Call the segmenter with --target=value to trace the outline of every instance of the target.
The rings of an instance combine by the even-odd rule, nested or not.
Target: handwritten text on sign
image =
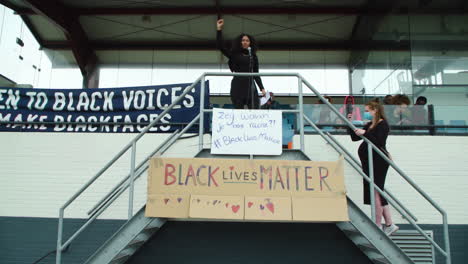
[[[193,159],[171,158],[155,158],[150,161],[148,180],[148,202],[146,208],[146,216],[153,217],[236,219],[265,220],[320,221],[348,221],[342,159],[335,162],[323,162],[280,160],[256,160],[197,158]]]
[[[223,109],[213,108],[212,141],[211,154],[233,154],[280,155],[282,151],[282,116],[281,111],[263,110],[243,110]]]

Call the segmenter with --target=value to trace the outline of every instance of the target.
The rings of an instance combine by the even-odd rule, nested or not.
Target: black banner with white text
[[[180,96],[185,88],[191,85],[190,83],[139,87],[95,89],[48,89],[0,88],[0,131],[49,132],[87,132],[110,133],[129,133],[140,132],[152,121]],[[200,82],[183,97],[155,126],[151,128],[149,132],[163,133],[172,131],[183,126],[193,120],[200,111]],[[205,88],[205,108],[209,107],[209,83],[205,82]],[[193,133],[198,128],[193,128]]]

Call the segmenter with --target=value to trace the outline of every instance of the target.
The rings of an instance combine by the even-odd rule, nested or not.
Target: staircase
[[[348,210],[350,221],[346,222],[337,223],[337,225],[355,245],[359,247],[363,253],[367,255],[372,262],[377,264],[406,263],[415,263],[402,250],[398,245],[394,243],[390,237],[389,237],[381,230],[374,223],[352,200],[348,198]]]
[[[393,242],[401,248],[405,254],[409,256],[412,261],[417,264],[435,264],[435,259],[434,248],[420,233],[413,230],[400,230],[389,237],[393,240]],[[433,238],[433,232],[426,230],[425,234]]]
[[[96,263],[123,264],[147,241],[157,232],[166,221],[166,220],[158,218],[149,218],[145,217],[145,206],[139,210],[139,211],[132,219],[125,224],[88,259],[85,263]]]
[[[410,264],[414,263],[393,241],[380,230],[377,227],[369,217],[363,212],[348,197],[348,206],[350,222],[337,223],[337,225],[350,239],[357,246],[367,255],[372,262],[377,263],[387,263]],[[86,263],[90,264],[107,263],[123,263],[160,228],[165,220],[148,218],[144,217],[144,207],[139,212],[96,252]],[[282,155],[278,156],[254,156],[254,159],[306,160],[311,160],[301,150],[284,150]],[[244,155],[211,155],[209,149],[204,149],[196,155],[196,158],[207,158],[248,159],[251,157]]]
[[[61,255],[65,248],[118,197],[128,188],[130,189],[129,210],[129,220],[103,245],[85,262],[98,264],[113,263],[124,263],[147,241],[162,227],[166,220],[157,218],[145,218],[144,213],[145,207],[142,208],[133,216],[133,182],[148,169],[147,161],[154,155],[162,155],[174,142],[188,131],[195,123],[204,124],[204,116],[212,111],[201,107],[200,114],[181,131],[176,131],[169,139],[165,141],[149,156],[135,167],[135,160],[136,142],[167,113],[200,81],[203,95],[205,76],[265,76],[294,76],[299,78],[299,110],[283,110],[283,113],[294,113],[304,117],[299,119],[300,149],[290,150],[284,150],[281,156],[220,155],[212,156],[209,149],[203,149],[204,126],[199,126],[199,153],[194,157],[203,158],[260,159],[303,160],[313,160],[304,153],[304,121],[308,122],[336,151],[368,181],[373,182],[362,171],[354,158],[335,141],[330,134],[325,135],[319,128],[304,115],[302,101],[302,84],[306,85],[350,127],[356,128],[334,108],[301,76],[297,74],[261,73],[252,74],[240,73],[205,73],[190,86],[185,89],[180,96],[131,142],[121,151],[94,177],[64,204],[59,212],[59,225],[57,247],[57,264],[61,264]],[[348,197],[348,209],[350,221],[337,223],[337,227],[374,263],[384,264],[389,263],[401,264],[412,263],[426,263],[431,258],[427,256],[427,250],[419,250],[417,246],[407,242],[423,239],[446,257],[446,263],[450,264],[450,251],[448,237],[447,217],[445,212],[405,174],[391,161],[391,160],[387,160],[392,167],[442,214],[444,227],[445,251],[426,233],[416,224],[417,219],[387,190],[383,191],[374,186],[389,202],[400,213],[415,227],[416,231],[405,237],[405,232],[401,231],[391,237],[386,236],[362,210]],[[96,206],[87,222],[62,245],[62,239],[64,210],[105,171],[120,157],[130,149],[132,153],[130,174],[125,178],[104,198]],[[368,143],[369,151],[373,149],[386,160],[385,155],[367,139],[363,138]],[[204,100],[202,96],[200,106],[204,106]]]

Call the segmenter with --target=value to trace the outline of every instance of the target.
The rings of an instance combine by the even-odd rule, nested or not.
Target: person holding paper
[[[226,48],[223,42],[222,31],[224,24],[224,20],[220,18],[217,22],[217,48],[229,59],[228,64],[231,72],[247,73],[250,72],[259,72],[259,64],[257,54],[256,56],[257,48],[256,41],[252,36],[243,33],[235,38],[230,49]],[[249,109],[259,109],[259,97],[253,79],[254,79],[263,95],[266,93],[261,80],[260,76],[252,77],[243,77],[235,76],[232,80],[230,94],[232,103],[236,109],[243,109],[246,104]]]
[[[387,123],[385,113],[382,105],[375,101],[371,101],[365,105],[364,119],[372,120],[366,124],[363,129],[357,129],[353,131],[349,130],[352,141],[357,141],[362,140],[361,135],[369,140],[377,147],[390,159],[391,158],[386,148],[386,143],[389,132],[389,124]],[[376,223],[381,229],[381,221],[383,216],[386,224],[382,230],[389,236],[400,228],[393,223],[387,200],[382,197],[379,192],[375,190],[374,192],[375,200]],[[373,161],[373,166],[374,182],[383,192],[387,173],[390,164],[382,158],[374,149],[372,153]],[[367,143],[363,142],[359,147],[358,154],[361,161],[363,172],[369,176],[369,171],[368,148]],[[370,204],[370,185],[364,178],[363,182],[364,186],[364,204]],[[347,117],[351,120],[353,114],[349,113]]]
[[[260,108],[263,109],[280,109],[279,102],[275,100],[275,96],[274,96],[273,92],[266,92],[266,94],[262,97],[260,99]]]

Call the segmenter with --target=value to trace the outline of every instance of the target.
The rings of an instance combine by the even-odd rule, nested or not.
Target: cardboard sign
[[[160,217],[187,218],[189,215],[189,200],[190,196],[185,194],[152,194],[148,196],[147,204],[146,206],[146,210],[151,211],[159,212]]]
[[[282,152],[282,112],[278,110],[245,110],[223,109],[215,108],[213,111],[212,136],[212,141],[211,154],[243,154],[266,155],[280,155]]]
[[[244,196],[220,196],[198,195],[192,195],[190,202],[189,217],[194,218],[230,219],[244,219]]]
[[[262,220],[292,220],[292,208],[291,197],[245,197],[245,219]]]
[[[343,171],[343,159],[333,162],[322,162],[279,160],[254,160],[194,158],[190,159],[176,158],[152,158],[150,162],[148,181],[148,203],[146,209],[147,217],[230,219],[312,221],[328,222],[347,221],[348,217]]]

